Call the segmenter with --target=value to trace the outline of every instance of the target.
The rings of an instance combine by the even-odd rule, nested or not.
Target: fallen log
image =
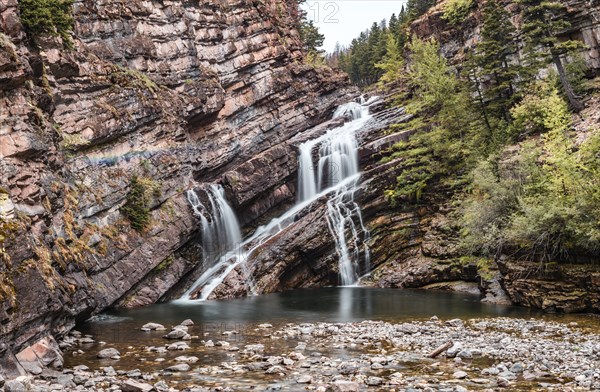
[[[449,341],[438,347],[437,348],[427,355],[427,357],[431,358],[435,358],[452,347],[454,342],[450,341]]]

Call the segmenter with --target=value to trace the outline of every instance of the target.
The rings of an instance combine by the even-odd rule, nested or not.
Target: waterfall
[[[202,244],[205,266],[211,266],[224,254],[236,249],[240,244],[242,239],[240,227],[234,212],[229,205],[225,197],[223,188],[219,185],[211,184],[205,192],[210,208],[207,208],[201,201],[197,193],[192,189],[187,191],[187,198],[193,209],[196,216],[200,218],[202,231]]]
[[[327,201],[327,219],[330,232],[334,238],[338,255],[339,272],[342,285],[351,285],[356,283],[358,279],[360,256],[363,249],[365,264],[370,263],[367,242],[369,234],[362,221],[362,216],[360,208],[354,200],[354,194],[360,178],[358,154],[358,142],[356,138],[356,132],[361,129],[369,117],[368,107],[352,102],[341,106],[334,113],[334,118],[348,116],[353,120],[338,128],[331,130],[321,137],[303,143],[299,148],[299,201],[310,200],[316,194],[328,189],[335,189],[335,194]],[[319,146],[317,165],[313,166],[313,150]],[[352,249],[348,249],[348,243],[352,244]],[[364,270],[370,267],[365,265]]]
[[[361,129],[369,118],[368,107],[352,102],[341,106],[334,112],[334,118],[350,115],[353,120],[340,127],[332,129],[320,137],[307,141],[299,146],[298,202],[314,199],[315,195],[327,189],[331,189],[338,185],[344,180],[359,173],[358,156],[358,143],[356,139],[356,132]],[[319,146],[317,166],[313,165],[313,151]]]
[[[271,220],[267,225],[261,226],[249,237],[241,241],[237,221],[233,212],[223,196],[223,190],[216,186],[211,186],[209,192],[213,197],[209,199],[213,213],[210,220],[206,217],[205,209],[194,191],[188,191],[188,199],[195,213],[200,217],[203,233],[203,242],[214,243],[224,239],[228,244],[210,261],[209,267],[183,296],[182,300],[198,299],[205,301],[234,269],[245,263],[255,250],[293,223],[297,214],[316,200],[326,195],[331,194],[327,204],[327,221],[329,229],[334,238],[339,259],[340,280],[343,286],[357,283],[361,253],[365,264],[362,269],[369,271],[369,250],[366,242],[370,236],[364,225],[360,208],[353,198],[360,179],[357,133],[369,119],[368,105],[352,102],[341,106],[334,112],[334,118],[348,117],[352,120],[337,128],[332,129],[320,137],[307,141],[299,146],[298,171],[298,201],[294,206],[280,216]],[[251,282],[247,282],[247,291],[252,292]],[[229,241],[237,232],[236,241]],[[312,158],[316,157],[316,166]]]

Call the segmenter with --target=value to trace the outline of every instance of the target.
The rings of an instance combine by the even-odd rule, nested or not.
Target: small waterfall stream
[[[188,199],[194,211],[200,217],[203,233],[202,241],[212,244],[208,249],[217,249],[209,254],[210,261],[204,265],[209,266],[180,300],[200,299],[205,301],[210,295],[236,267],[246,262],[255,250],[294,222],[296,214],[324,195],[331,194],[327,204],[327,216],[328,226],[334,238],[339,259],[339,270],[342,285],[351,285],[357,283],[361,251],[366,265],[361,269],[369,271],[369,250],[366,242],[370,236],[363,223],[360,208],[354,199],[360,177],[356,134],[370,118],[368,106],[374,99],[361,103],[352,102],[341,106],[334,112],[334,118],[347,116],[352,120],[337,128],[330,130],[322,136],[305,142],[299,146],[298,193],[298,202],[290,209],[264,226],[259,227],[251,236],[242,241],[238,224],[234,214],[224,197],[222,188],[214,185],[210,186],[208,194],[212,213],[209,220],[206,215],[206,209],[194,191],[188,191]],[[247,281],[247,291],[252,292],[252,282]],[[227,245],[221,246],[219,241],[223,241]],[[315,164],[312,157],[317,157]]]
[[[193,209],[196,216],[200,218],[202,229],[202,243],[205,266],[211,265],[221,256],[235,249],[241,242],[242,237],[240,227],[234,212],[225,199],[224,190],[220,185],[210,184],[206,193],[210,207],[209,209],[202,203],[197,193],[192,189],[187,191],[187,198]]]

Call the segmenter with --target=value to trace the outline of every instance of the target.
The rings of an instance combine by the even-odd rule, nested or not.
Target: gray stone
[[[153,390],[155,388],[150,384],[140,382],[133,380],[127,380],[122,383],[120,387],[123,392],[149,392]]]
[[[511,366],[509,370],[514,373],[521,373],[524,371],[524,367],[522,363],[518,362],[516,362]]]
[[[338,380],[328,386],[326,391],[329,392],[358,392],[360,391],[360,387],[358,383],[349,381],[342,380]]]
[[[181,329],[174,329],[165,335],[163,337],[167,339],[182,339],[188,335],[186,330]]]
[[[175,361],[179,362],[183,362],[191,364],[196,362],[200,359],[198,357],[192,356],[180,356],[175,358]]]
[[[165,371],[170,372],[185,372],[190,370],[190,365],[189,365],[186,363],[182,363],[180,364],[174,365],[165,369]]]
[[[142,329],[153,330],[166,330],[166,329],[162,324],[154,323],[146,323],[142,328]]]
[[[366,383],[369,386],[378,386],[382,384],[383,384],[384,380],[383,379],[379,377],[372,376],[367,378]]]
[[[467,377],[469,375],[465,372],[460,370],[453,373],[453,378],[458,379],[463,379]]]
[[[7,392],[26,392],[26,388],[24,384],[19,381],[15,380],[10,380],[5,382],[4,387],[4,391]]]
[[[312,383],[313,378],[309,375],[302,375],[296,379],[296,382],[300,384],[308,384]]]
[[[445,324],[449,326],[458,328],[459,327],[463,327],[464,325],[464,324],[463,320],[459,319],[453,319],[445,322]]]
[[[349,362],[342,362],[337,368],[340,374],[346,375],[355,373],[358,371],[358,367],[356,364]]]
[[[283,367],[279,366],[270,366],[265,372],[266,374],[270,374],[285,373],[285,369]]]
[[[185,326],[189,326],[194,325],[194,323],[191,319],[188,319],[184,320],[184,321],[180,323],[180,325]]]
[[[115,357],[120,355],[120,352],[114,348],[107,348],[102,350],[97,354],[97,358],[102,359],[106,359]]]
[[[159,392],[165,392],[169,391],[169,387],[167,383],[165,381],[161,380],[154,384],[154,388]]]

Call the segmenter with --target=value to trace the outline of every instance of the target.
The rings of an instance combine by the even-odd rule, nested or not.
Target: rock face
[[[434,7],[411,24],[411,32],[422,38],[435,37],[440,44],[442,54],[452,62],[455,63],[463,59],[465,55],[472,51],[475,45],[480,39],[483,16],[480,10],[484,1],[476,0],[477,5],[459,26],[452,26],[442,18],[445,1],[441,1]],[[569,22],[572,26],[561,34],[561,38],[578,40],[583,42],[587,47],[580,52],[592,71],[597,74],[600,69],[600,4],[594,0],[566,0],[561,2],[567,6]],[[506,0],[500,1],[512,15],[513,23],[518,26],[521,22],[519,15],[519,7],[514,1]]]
[[[203,258],[196,241],[198,222],[192,215],[184,191],[201,183],[221,182],[244,225],[251,227],[294,198],[295,153],[289,140],[296,134],[328,118],[335,107],[354,93],[343,74],[303,64],[298,33],[294,28],[293,12],[285,3],[232,0],[200,3],[161,1],[74,1],[74,50],[64,50],[59,38],[38,39],[38,46],[32,45],[20,23],[17,0],[8,0],[0,6],[0,115],[3,124],[0,130],[0,199],[2,231],[9,233],[0,245],[0,302],[0,356],[7,362],[17,352],[45,337],[65,334],[76,322],[117,302],[124,307],[156,302]],[[144,230],[135,231],[120,210],[130,194],[133,175],[141,182],[150,222]]]

